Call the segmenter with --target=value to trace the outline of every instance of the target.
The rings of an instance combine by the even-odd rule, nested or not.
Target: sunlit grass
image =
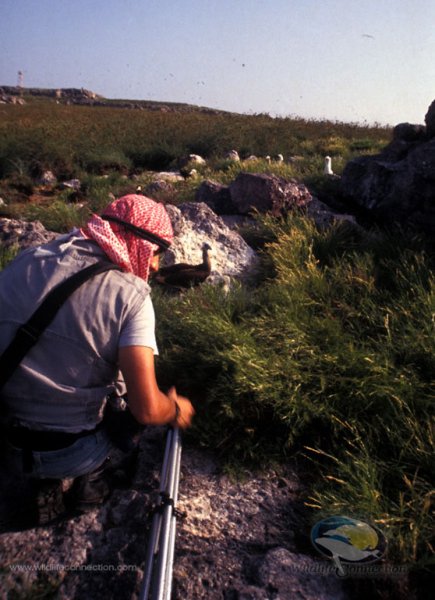
[[[433,460],[434,456],[433,385],[430,373],[435,372],[433,280],[431,261],[425,250],[425,243],[399,232],[389,235],[378,232],[362,237],[360,231],[341,226],[319,232],[311,221],[295,217],[284,223],[268,221],[276,240],[265,247],[270,262],[260,286],[250,290],[238,285],[228,294],[206,286],[175,298],[157,293],[155,297],[161,358],[158,371],[163,382],[175,381],[181,391],[195,400],[198,415],[192,435],[198,443],[217,449],[232,463],[239,461],[260,465],[304,450],[317,463],[318,473],[311,481],[312,497],[306,504],[317,507],[319,514],[347,514],[381,523],[389,538],[391,559],[425,563],[433,546]],[[378,275],[386,269],[391,276],[388,281]],[[394,239],[395,257],[390,250]]]

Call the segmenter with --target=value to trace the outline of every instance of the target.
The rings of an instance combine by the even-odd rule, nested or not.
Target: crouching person
[[[41,525],[63,511],[64,504],[81,511],[105,501],[109,491],[104,471],[114,446],[104,416],[107,400],[114,392],[119,369],[127,389],[128,409],[138,424],[155,425],[169,424],[182,428],[190,426],[194,411],[191,402],[171,388],[167,394],[158,389],[153,358],[157,354],[154,314],[148,282],[149,275],[158,269],[160,253],[168,248],[173,238],[171,223],[163,205],[143,196],[127,195],[111,203],[101,216],[93,215],[85,228],[75,230],[39,247],[25,250],[0,273],[0,361],[4,373],[11,365],[4,363],[5,353],[20,326],[26,323],[51,290],[75,274],[96,263],[103,263],[118,267],[94,275],[85,281],[64,300],[54,317],[12,372],[8,373],[0,390],[0,410],[3,439],[2,459],[9,472],[32,482],[35,493],[36,518]],[[66,495],[63,484],[66,479],[74,481]]]

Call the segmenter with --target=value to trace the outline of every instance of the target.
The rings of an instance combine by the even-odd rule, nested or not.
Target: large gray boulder
[[[162,265],[169,265],[181,262],[192,264],[200,264],[202,260],[202,243],[207,243],[212,247],[211,254],[212,270],[210,281],[222,282],[226,277],[243,279],[252,273],[255,269],[258,259],[256,254],[238,233],[230,229],[219,216],[214,213],[209,206],[204,203],[188,202],[177,207],[170,205],[166,205],[174,230],[175,237],[172,245],[165,253]]]
[[[282,216],[295,209],[301,209],[321,227],[326,227],[338,221],[346,221],[356,225],[356,220],[352,215],[337,213],[327,205],[311,194],[306,186],[293,180],[289,181],[275,175],[244,173],[240,173],[232,184],[227,186],[208,180],[203,181],[196,191],[195,201],[206,203],[213,211],[219,215],[230,228],[248,225],[255,226],[255,221],[250,215],[255,212],[264,213],[269,213],[276,216]]]
[[[237,177],[230,185],[229,189],[232,201],[234,205],[240,214],[248,214],[257,211],[261,213],[269,213],[274,216],[282,216],[292,209],[305,207],[311,202],[312,197],[307,187],[303,184],[299,183],[294,180],[289,181],[276,175],[247,173],[242,172]]]
[[[61,234],[46,230],[44,226],[38,221],[30,222],[21,220],[5,218],[0,218],[0,245],[5,248],[16,245],[22,249],[43,244],[49,242]]]
[[[196,191],[195,198],[195,202],[205,202],[217,215],[228,215],[237,213],[237,210],[232,201],[230,192],[228,186],[209,180],[204,180],[199,186]]]
[[[373,216],[387,223],[413,224],[432,234],[435,230],[435,102],[432,103],[426,116],[426,126],[402,123],[394,128],[392,141],[380,154],[372,156],[364,156],[353,159],[346,165],[341,178],[342,193],[353,202],[372,213]]]

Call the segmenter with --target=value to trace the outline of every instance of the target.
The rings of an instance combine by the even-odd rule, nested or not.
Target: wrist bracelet
[[[171,423],[176,424],[177,422],[181,411],[180,410],[179,404],[175,401],[174,400],[175,410],[175,415]]]

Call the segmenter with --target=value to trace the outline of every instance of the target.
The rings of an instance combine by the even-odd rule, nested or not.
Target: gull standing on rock
[[[324,174],[327,175],[334,175],[332,168],[332,163],[330,155],[325,157],[324,168]]]
[[[324,175],[328,176],[331,179],[337,180],[341,179],[341,176],[334,173],[332,169],[332,164],[331,157],[327,156],[325,157],[324,170]]]

